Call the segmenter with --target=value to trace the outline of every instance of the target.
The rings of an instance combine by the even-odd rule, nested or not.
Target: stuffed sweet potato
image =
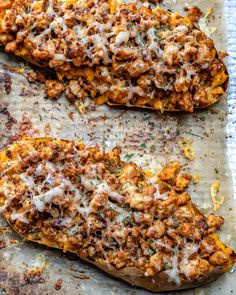
[[[29,138],[15,143],[0,152],[0,211],[15,230],[22,236],[31,241],[77,254],[81,258],[95,265],[106,272],[131,284],[155,291],[177,290],[201,285],[216,278],[228,270],[235,262],[235,252],[222,243],[216,233],[223,223],[223,218],[212,214],[207,217],[200,213],[193,204],[189,195],[185,190],[192,176],[180,172],[180,164],[176,162],[165,166],[157,177],[148,178],[147,173],[132,162],[127,163],[120,160],[120,150],[117,148],[106,154],[100,146],[88,147],[80,142],[46,138],[38,139]]]
[[[49,97],[56,98],[65,90],[67,98],[72,102],[83,100],[88,97],[92,98],[99,104],[107,103],[111,105],[140,107],[164,111],[170,111],[181,110],[191,112],[196,108],[204,108],[216,102],[226,91],[228,80],[227,70],[217,53],[212,40],[192,24],[189,18],[180,17],[177,12],[171,13],[157,8],[152,10],[146,7],[139,8],[134,4],[120,5],[117,0],[108,1],[46,0],[35,1],[31,0],[5,0],[0,2],[0,42],[5,48],[6,52],[13,53],[39,66],[54,69],[58,79],[46,80],[46,87]]]

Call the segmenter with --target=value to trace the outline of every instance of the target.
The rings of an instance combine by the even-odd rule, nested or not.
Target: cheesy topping
[[[195,28],[189,19],[180,17],[177,13],[171,13],[157,8],[139,7],[134,3],[123,3],[115,1],[80,1],[46,0],[39,1],[25,0],[23,6],[21,0],[15,0],[10,2],[0,17],[0,41],[5,47],[7,52],[11,52],[41,66],[54,69],[59,80],[64,80],[63,84],[54,80],[48,80],[46,84],[48,95],[55,98],[66,88],[67,98],[72,102],[90,97],[99,103],[108,103],[114,105],[120,105],[148,107],[160,110],[178,110],[193,111],[195,107],[204,107],[216,101],[225,91],[228,79],[226,68],[218,56],[212,40],[205,36],[199,29]],[[215,85],[215,78],[217,74],[224,78],[220,80],[219,85]]]
[[[117,269],[128,267],[135,267],[141,271],[143,275],[152,277],[161,273],[165,273],[169,280],[179,286],[183,280],[197,280],[219,265],[226,269],[231,266],[234,260],[234,254],[232,250],[221,243],[212,234],[223,225],[223,218],[213,215],[206,217],[195,208],[188,194],[185,190],[191,179],[190,175],[182,174],[180,163],[174,162],[164,167],[153,182],[153,174],[147,174],[133,162],[123,162],[120,158],[120,150],[116,148],[106,154],[100,146],[88,147],[80,142],[66,141],[65,140],[47,139],[26,139],[21,141],[1,152],[6,156],[16,156],[18,160],[18,165],[8,171],[4,171],[4,165],[0,165],[0,210],[18,233],[30,240],[67,251],[73,252],[94,263],[100,263],[110,265]],[[1,160],[5,158],[0,155]],[[150,182],[148,176],[152,177]]]

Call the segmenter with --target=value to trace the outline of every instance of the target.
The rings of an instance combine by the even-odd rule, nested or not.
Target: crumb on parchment
[[[183,156],[188,160],[193,161],[195,159],[196,155],[195,151],[191,144],[192,144],[193,140],[192,139],[184,138],[178,142],[179,147],[182,152]]]
[[[59,278],[56,282],[54,286],[55,290],[60,290],[62,286],[63,280],[64,279]]]
[[[188,17],[192,22],[198,22],[200,18],[203,14],[203,13],[199,7],[195,6],[188,7],[188,6],[183,10],[187,11]]]
[[[200,180],[200,175],[195,175],[194,174],[193,179],[194,184],[198,184]]]
[[[218,193],[219,193],[220,186],[220,182],[221,181],[217,180],[212,183],[210,191],[211,191],[211,197],[213,206],[213,210],[216,211],[219,209],[224,202],[224,196],[221,196],[220,200],[217,200]]]

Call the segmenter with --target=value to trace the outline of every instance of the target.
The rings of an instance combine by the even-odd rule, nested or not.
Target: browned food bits
[[[49,97],[49,98],[53,99],[57,99],[65,89],[65,86],[60,82],[56,80],[47,80],[45,84],[46,86],[46,90],[47,94]]]
[[[57,289],[57,291],[61,289],[63,283],[63,279],[58,279],[55,284],[54,287],[56,291]]]
[[[200,18],[203,14],[200,8],[196,6],[192,6],[190,7],[185,7],[186,12],[187,11],[189,19],[193,22],[198,22]]]

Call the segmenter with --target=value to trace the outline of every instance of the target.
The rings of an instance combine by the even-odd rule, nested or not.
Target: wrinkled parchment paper
[[[0,52],[0,143],[2,147],[14,140],[20,132],[36,136],[47,136],[74,139],[81,138],[88,144],[101,143],[107,151],[118,145],[122,147],[124,160],[130,159],[140,164],[144,168],[156,173],[160,170],[161,165],[177,159],[183,164],[186,170],[195,176],[200,176],[200,183],[189,186],[189,191],[194,201],[204,213],[208,214],[213,211],[210,193],[211,184],[218,179],[221,184],[218,198],[224,195],[225,201],[217,213],[225,217],[225,223],[221,236],[224,241],[236,248],[235,226],[236,216],[233,187],[236,187],[235,152],[235,139],[236,135],[234,121],[236,113],[234,109],[235,89],[235,83],[232,78],[228,99],[224,98],[211,109],[191,114],[161,114],[154,112],[126,109],[113,109],[106,106],[97,107],[89,106],[86,114],[82,115],[62,97],[58,102],[46,100],[43,86],[39,84],[30,84],[26,78],[5,65],[17,66],[20,70],[26,67],[22,61]],[[0,294],[39,294],[104,295],[146,295],[151,293],[141,289],[133,287],[98,270],[94,267],[81,261],[73,255],[64,254],[57,250],[53,250],[24,241],[10,231],[0,235],[0,240],[6,240],[8,246],[0,250]],[[235,46],[232,39],[236,34],[231,28],[236,17],[236,1],[176,0],[178,1],[164,1],[166,9],[174,9],[183,14],[184,4],[200,6],[205,14],[210,6],[214,12],[206,19],[201,20],[201,27],[207,31],[216,42],[217,49],[225,51],[229,39],[229,66],[231,77],[236,79],[235,72]],[[177,295],[189,294],[210,295],[222,294],[226,295],[235,294],[236,290],[235,273],[231,270],[216,281],[199,289],[171,293]],[[183,142],[187,142],[187,146],[192,146],[195,153],[195,159],[190,161],[183,157],[181,147]],[[41,275],[29,281],[25,275],[38,266],[43,270]],[[62,285],[60,290],[55,290],[55,283],[62,278]],[[225,26],[224,15],[226,15],[227,26]],[[6,225],[2,219],[1,225]]]

